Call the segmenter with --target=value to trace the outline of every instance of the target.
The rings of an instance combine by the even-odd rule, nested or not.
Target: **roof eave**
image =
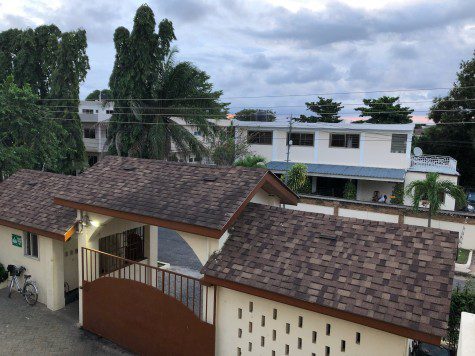
[[[441,342],[441,336],[430,334],[420,330],[416,330],[379,320],[332,308],[294,298],[278,293],[272,292],[219,278],[204,274],[201,280],[204,285],[215,285],[252,295],[315,312],[366,326],[411,339],[415,339],[438,346]]]
[[[0,225],[20,230],[42,236],[65,242],[73,235],[76,230],[74,223],[64,234],[53,231],[51,231],[34,227],[9,221],[8,220],[0,219]]]

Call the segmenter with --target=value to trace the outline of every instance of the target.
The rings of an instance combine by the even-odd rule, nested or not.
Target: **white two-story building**
[[[107,138],[107,133],[108,121],[111,117],[113,113],[113,103],[97,100],[92,101],[81,101],[79,105],[79,114],[83,128],[83,139],[88,157],[88,162],[90,166],[94,165],[99,160],[107,153],[108,148],[106,144]]]
[[[286,173],[294,163],[302,163],[306,164],[312,185],[311,190],[313,194],[337,197],[343,197],[346,182],[350,180],[355,184],[357,192],[356,199],[363,201],[376,201],[381,197],[387,196],[388,203],[397,182],[406,185],[411,181],[424,178],[426,172],[438,172],[442,178],[457,182],[459,174],[456,169],[456,161],[450,157],[431,156],[425,155],[415,156],[411,155],[411,149],[414,124],[388,124],[314,123],[293,123],[290,129],[288,122],[244,122],[235,120],[236,135],[247,139],[252,153],[263,156],[268,162],[268,168],[278,174]],[[455,206],[454,200],[446,196],[443,209],[453,210]],[[410,205],[410,198],[406,197],[404,203]]]

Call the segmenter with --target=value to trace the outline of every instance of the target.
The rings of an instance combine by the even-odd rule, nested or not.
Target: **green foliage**
[[[308,177],[307,175],[305,183],[298,191],[298,193],[305,194],[311,194],[312,192],[312,184],[311,177]]]
[[[86,97],[86,100],[91,100],[89,101],[95,100],[99,100],[99,97],[101,97],[101,100],[105,100],[112,99],[112,94],[110,89],[105,89],[99,90],[97,89],[92,92]]]
[[[475,313],[475,293],[472,289],[472,285],[473,281],[467,281],[464,288],[461,290],[457,288],[452,293],[448,326],[447,340],[449,344],[452,348],[456,348],[457,346],[459,334],[461,315],[462,312]]]
[[[291,169],[283,176],[285,182],[287,186],[295,192],[300,191],[304,186],[307,180],[307,166],[301,163],[297,163],[292,165]]]
[[[431,154],[451,156],[457,160],[457,169],[460,174],[460,185],[467,187],[475,187],[475,118],[474,114],[475,108],[475,102],[473,99],[475,96],[475,51],[473,57],[467,61],[462,61],[459,72],[457,74],[457,79],[447,96],[435,99],[428,116],[437,124],[424,130],[422,135],[417,141],[417,145],[421,147],[427,154]],[[456,122],[460,124],[449,124]]]
[[[4,282],[8,277],[8,273],[5,269],[3,265],[3,264],[0,263],[0,283]]]
[[[439,174],[432,172],[426,174],[426,179],[422,180],[417,180],[410,183],[406,188],[405,194],[412,198],[413,202],[413,209],[417,212],[422,201],[426,201],[428,208],[428,225],[430,228],[432,216],[436,214],[440,209],[442,205],[444,196],[448,195],[452,197],[460,204],[466,200],[465,193],[461,187],[447,180],[439,180]]]
[[[155,20],[153,12],[147,5],[142,5],[138,9],[134,19],[134,25],[131,33],[124,27],[117,28],[114,35],[116,54],[114,66],[109,83],[113,98],[122,99],[129,97],[129,101],[116,101],[114,112],[108,132],[108,138],[111,143],[110,152],[114,154],[147,158],[166,159],[171,158],[171,142],[182,155],[194,154],[203,157],[207,152],[202,143],[181,124],[171,118],[179,117],[187,124],[201,131],[206,138],[214,133],[213,124],[207,119],[220,117],[225,118],[227,105],[219,102],[222,92],[213,90],[213,86],[209,81],[210,77],[191,63],[187,62],[176,63],[173,58],[177,50],[171,50],[170,46],[175,37],[172,23],[168,20],[162,20],[158,26],[159,31],[155,34]]]
[[[352,200],[356,200],[357,195],[357,191],[356,186],[351,180],[348,180],[345,184],[343,194],[343,198],[346,199]]]
[[[33,94],[42,99],[56,99],[48,102],[51,109],[51,116],[63,119],[58,121],[65,130],[61,138],[64,158],[59,171],[63,173],[74,173],[85,166],[85,150],[82,138],[82,130],[79,117],[75,112],[79,102],[79,86],[84,80],[89,68],[88,58],[86,52],[87,42],[85,30],[62,33],[56,25],[43,25],[34,29],[21,30],[11,29],[0,33],[0,81],[4,81],[9,75],[13,75],[16,86],[24,87],[28,84]]]
[[[402,183],[398,183],[394,186],[390,200],[391,205],[392,204],[395,204],[402,205],[404,200],[404,186]]]
[[[274,112],[270,110],[248,109],[243,109],[236,113],[235,119],[241,121],[252,121],[267,122],[271,122],[275,121],[276,117],[275,112]]]
[[[236,166],[251,167],[249,168],[256,167],[265,168],[266,166],[266,158],[259,155],[248,155],[243,158],[236,161],[234,164]]]
[[[384,96],[377,99],[363,99],[363,103],[367,106],[355,108],[356,111],[360,111],[359,117],[369,117],[369,119],[357,121],[356,123],[392,124],[403,124],[412,122],[411,115],[414,110],[407,107],[403,107],[399,104],[395,103],[399,100],[399,97],[392,97]]]
[[[64,155],[61,139],[68,135],[58,122],[51,117],[46,108],[38,104],[38,97],[28,85],[20,89],[13,81],[11,75],[0,87],[0,180],[4,179],[19,169],[24,168],[60,172]]]
[[[306,102],[307,109],[318,115],[316,116],[310,116],[302,115],[295,121],[302,122],[306,122],[313,123],[320,122],[337,123],[342,121],[340,118],[339,113],[342,108],[341,102],[337,102],[330,98],[324,98],[319,96],[317,102]]]

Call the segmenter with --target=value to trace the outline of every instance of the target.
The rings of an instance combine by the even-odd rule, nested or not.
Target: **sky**
[[[461,60],[471,59],[475,47],[475,0],[469,0],[341,0],[337,1],[323,0],[155,0],[147,2],[155,13],[157,22],[166,17],[173,22],[177,38],[174,44],[179,51],[177,60],[190,61],[209,74],[216,89],[224,90],[223,101],[230,102],[230,112],[236,112],[245,107],[265,108],[275,111],[280,119],[307,113],[304,102],[316,100],[316,94],[334,98],[346,105],[342,112],[343,118],[350,120],[356,116],[354,108],[362,103],[362,98],[386,95],[399,96],[402,103],[415,109],[414,121],[423,121],[433,97],[446,95],[447,89],[368,93],[334,94],[329,93],[365,92],[381,90],[447,88],[452,86]],[[91,68],[81,88],[82,99],[93,90],[107,87],[114,59],[113,32],[119,25],[132,29],[133,15],[143,1],[125,0],[0,0],[0,29],[34,27],[41,24],[55,23],[63,31],[85,28],[88,36],[88,54]]]

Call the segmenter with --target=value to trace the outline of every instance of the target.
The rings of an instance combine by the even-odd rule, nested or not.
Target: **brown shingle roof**
[[[233,226],[228,239],[220,252],[210,259],[202,270],[205,275],[288,296],[300,300],[374,319],[437,336],[444,336],[446,332],[458,235],[454,232],[404,225],[346,218],[260,205],[250,203]]]
[[[66,189],[59,189],[55,195],[56,202],[71,207],[78,206],[73,203],[86,205],[84,210],[94,207],[185,224],[221,231],[260,184],[271,179],[297,201],[297,197],[292,193],[271,173],[263,169],[252,169],[240,167],[223,167],[195,165],[144,159],[108,156],[75,179],[73,186]]]
[[[28,170],[21,170],[16,173],[0,184],[0,225],[5,225],[18,228],[37,233],[50,237],[64,240],[64,236],[74,224],[76,219],[76,210],[56,205],[53,201],[53,192],[60,189],[65,190],[74,177],[38,171]]]

